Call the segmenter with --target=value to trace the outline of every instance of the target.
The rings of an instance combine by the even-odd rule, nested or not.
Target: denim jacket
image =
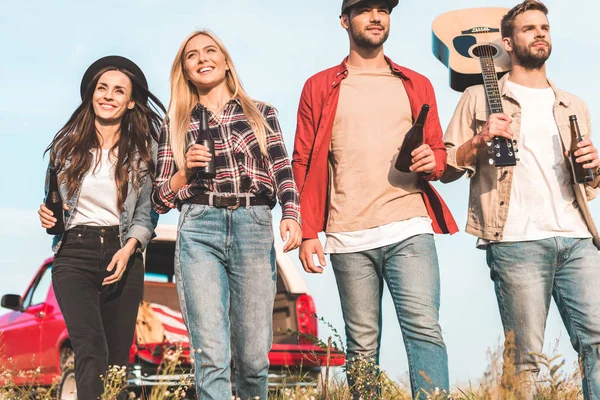
[[[136,238],[140,244],[136,251],[143,252],[151,239],[155,236],[154,231],[158,221],[158,215],[152,208],[151,202],[152,182],[152,177],[148,174],[144,175],[146,172],[146,167],[142,162],[141,169],[141,173],[143,177],[137,186],[133,184],[133,172],[129,172],[128,192],[120,216],[119,226],[121,247],[125,245],[130,238]],[[68,191],[64,181],[59,186],[59,191],[64,203],[68,206],[69,210],[65,212],[65,227],[77,212],[77,204],[81,189],[81,181],[73,196],[68,197]],[[52,249],[55,254],[59,251],[64,234],[58,234],[53,236]],[[157,144],[153,140],[151,152],[153,160],[156,164]],[[46,176],[45,192],[48,193],[49,177],[49,164]],[[65,164],[68,165],[69,161],[68,159]]]

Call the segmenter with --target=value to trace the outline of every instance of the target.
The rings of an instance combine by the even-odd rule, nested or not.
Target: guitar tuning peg
[[[491,147],[492,146],[492,142],[490,141],[489,141],[485,143],[488,145],[486,146]]]
[[[494,160],[491,158],[489,158],[488,161],[489,164],[492,165],[494,164]]]
[[[514,140],[512,140],[513,145],[517,145],[517,140],[512,139]]]

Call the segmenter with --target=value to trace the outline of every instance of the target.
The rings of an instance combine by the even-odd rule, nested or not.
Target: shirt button
[[[502,206],[506,203],[503,201],[501,201],[500,204]]]
[[[494,235],[496,237],[498,237],[500,235],[497,231]]]
[[[514,118],[516,115],[516,113],[512,113],[511,116],[512,117]]]

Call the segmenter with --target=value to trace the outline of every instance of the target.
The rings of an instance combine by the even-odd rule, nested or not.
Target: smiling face
[[[343,27],[347,29],[354,44],[360,48],[373,49],[382,46],[389,36],[390,24],[390,12],[389,7],[386,1],[372,1],[370,2],[364,2],[352,7],[349,13],[342,16],[341,22]]]
[[[513,62],[517,63],[526,69],[531,70],[542,68],[552,52],[552,44],[550,34],[550,28],[547,16],[543,12],[536,10],[530,10],[524,12],[516,17],[513,23],[513,32],[512,37],[503,39],[506,51],[512,52]]]
[[[185,48],[183,55],[183,64],[184,74],[187,80],[188,80],[201,91],[206,91],[225,83],[228,66],[226,56],[214,40],[208,36],[200,34],[190,39]]]
[[[92,98],[92,102],[96,118],[106,122],[119,123],[128,109],[133,109],[135,103],[132,99],[132,82],[125,74],[117,70],[109,70],[101,75],[96,85]]]

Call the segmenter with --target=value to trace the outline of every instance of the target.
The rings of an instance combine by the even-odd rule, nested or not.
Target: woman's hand
[[[47,229],[54,227],[57,221],[57,219],[53,216],[53,212],[44,205],[46,204],[41,204],[38,213],[40,218],[41,226]],[[63,208],[66,212],[69,209],[67,205],[63,203]]]
[[[198,144],[193,144],[188,150],[185,155],[185,167],[183,172],[188,180],[194,173],[196,168],[201,167],[206,167],[210,161],[213,155],[209,152],[209,148],[205,146]]]
[[[302,240],[302,231],[300,225],[295,220],[291,219],[283,219],[280,224],[280,232],[282,240],[286,242],[283,249],[284,253],[295,249],[301,244]]]
[[[136,239],[132,238],[128,240],[126,245],[115,253],[111,261],[107,267],[107,271],[114,271],[114,273],[110,275],[105,278],[102,285],[105,286],[110,285],[119,281],[122,277],[127,267],[130,258],[133,254],[139,243]]]
[[[207,147],[199,144],[193,144],[188,150],[185,155],[185,164],[178,172],[171,177],[170,182],[170,187],[173,192],[177,193],[181,187],[187,184],[194,175],[197,167],[206,167],[212,156]]]

